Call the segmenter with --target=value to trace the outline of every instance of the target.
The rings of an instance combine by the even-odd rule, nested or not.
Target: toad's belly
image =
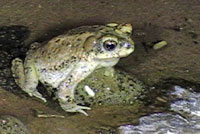
[[[47,84],[55,88],[57,88],[60,84],[61,82],[65,80],[70,73],[72,69],[64,69],[66,70],[52,71],[48,71],[41,73],[40,72],[39,78],[40,82],[44,83],[42,84]]]

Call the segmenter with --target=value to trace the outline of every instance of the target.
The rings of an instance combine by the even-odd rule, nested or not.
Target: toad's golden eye
[[[104,49],[108,51],[112,51],[116,48],[117,44],[117,42],[112,40],[108,40],[104,42],[103,45]]]

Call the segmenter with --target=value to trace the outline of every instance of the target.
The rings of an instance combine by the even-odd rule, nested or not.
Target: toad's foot
[[[11,66],[12,74],[17,85],[21,88],[23,87],[25,79],[24,70],[23,61],[21,59],[17,58],[15,58],[12,62],[12,68]]]
[[[44,102],[46,102],[46,99],[38,92],[36,88],[38,84],[38,80],[35,70],[32,66],[29,66],[25,68],[22,60],[18,58],[17,58],[12,61],[12,68],[11,68],[13,73],[13,77],[14,77],[16,83],[20,88],[31,96],[34,96],[40,99]]]
[[[63,110],[67,111],[68,112],[78,112],[84,114],[85,116],[89,116],[88,115],[84,110],[91,110],[91,108],[89,107],[84,106],[80,106],[74,103],[73,104],[69,103],[63,103],[65,104],[60,104]]]
[[[34,96],[40,99],[44,102],[46,103],[47,102],[45,98],[43,97],[42,96],[38,91],[30,92],[32,91],[28,92],[28,93],[30,96]]]

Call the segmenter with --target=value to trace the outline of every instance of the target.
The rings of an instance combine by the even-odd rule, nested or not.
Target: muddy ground
[[[25,27],[26,31],[25,42],[23,45],[28,45],[33,42],[38,41],[44,41],[67,30],[75,27],[84,25],[103,24],[111,22],[116,22],[121,23],[126,22],[132,24],[134,31],[132,36],[136,46],[136,49],[134,53],[128,57],[121,60],[117,67],[122,69],[134,75],[148,86],[152,86],[161,82],[167,79],[182,79],[196,83],[200,83],[200,13],[200,0],[112,0],[83,0],[51,0],[34,0],[30,1],[20,0],[0,0],[0,27],[17,25]],[[49,112],[57,112],[37,101],[32,102],[31,99],[24,99],[10,93],[5,90],[0,90],[0,114],[9,114],[14,115],[22,119],[29,127],[33,134],[51,134],[55,133],[66,134],[72,134],[89,133],[87,134],[101,133],[98,129],[102,127],[102,129],[110,124],[111,129],[115,126],[123,124],[124,122],[120,122],[117,118],[121,119],[126,116],[127,122],[129,115],[137,114],[137,111],[131,111],[129,107],[123,109],[117,108],[116,113],[118,116],[112,117],[110,112],[115,110],[111,108],[97,108],[88,113],[92,116],[86,117],[79,114],[78,115],[70,116],[66,119],[40,119],[33,117],[30,107],[43,109]],[[155,43],[163,40],[168,42],[167,46],[158,50],[153,50],[152,47]],[[104,112],[105,114],[101,115],[97,114]],[[110,120],[105,122],[104,119],[108,119]]]

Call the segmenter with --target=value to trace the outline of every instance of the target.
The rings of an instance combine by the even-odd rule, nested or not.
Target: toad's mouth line
[[[115,60],[119,60],[119,58],[102,58],[100,59],[95,59],[95,61],[109,61],[107,62]]]

